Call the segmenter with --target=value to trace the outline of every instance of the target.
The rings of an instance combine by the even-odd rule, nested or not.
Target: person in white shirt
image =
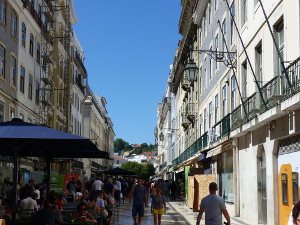
[[[121,189],[121,182],[119,181],[115,178],[113,178],[113,183],[115,191],[114,196],[116,200],[118,205],[120,206]]]
[[[102,190],[103,184],[101,180],[100,181],[100,177],[97,177],[95,181],[93,183],[92,187],[94,191],[94,194],[99,195],[101,190]]]
[[[31,197],[33,196],[33,192],[29,191],[28,194],[27,198],[23,199],[20,203],[20,210],[21,212],[25,211],[30,212],[28,211],[32,212],[36,212],[37,210],[37,204],[36,200],[35,200]]]

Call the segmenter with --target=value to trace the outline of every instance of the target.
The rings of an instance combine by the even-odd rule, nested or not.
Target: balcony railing
[[[85,94],[85,90],[83,85],[82,84],[82,80],[77,78],[76,81],[76,83],[79,88],[82,92],[84,94]]]
[[[290,82],[292,87],[291,88],[289,87],[285,77],[283,75],[282,86],[282,91],[284,98],[284,100],[292,96],[300,91],[300,57],[299,57],[287,67],[286,70],[288,74]]]
[[[278,100],[281,100],[283,96],[281,90],[281,80],[280,76],[276,76],[268,82],[263,86],[262,86],[261,90],[264,100],[266,103],[267,107],[265,107],[262,105],[259,107],[262,109],[260,113],[262,113],[272,108],[278,104]]]
[[[211,134],[210,143],[218,140],[228,134],[233,130],[256,117],[257,117],[257,113],[263,113],[267,110],[275,106],[280,102],[294,95],[300,91],[300,56],[286,68],[293,88],[289,88],[287,84],[285,76],[277,76],[272,79],[263,86],[261,88],[261,92],[266,103],[267,107],[261,103],[260,96],[258,92],[254,93],[244,101],[245,107],[245,113],[241,104],[229,114],[227,115],[220,121],[214,125],[211,130]],[[189,147],[179,156],[172,162],[173,166],[177,165],[183,162],[191,157],[195,154],[208,146],[208,132],[206,132],[195,142]],[[183,120],[186,117],[187,113],[185,111],[182,116]]]
[[[79,55],[77,51],[75,53],[75,58],[81,67],[83,71],[85,74],[86,75],[87,75],[87,71]]]

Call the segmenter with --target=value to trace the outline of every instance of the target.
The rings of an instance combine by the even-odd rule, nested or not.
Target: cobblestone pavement
[[[115,209],[115,221],[114,225],[133,225],[133,220],[131,215],[131,211],[132,205],[131,207],[131,202],[125,202],[125,204],[121,204],[119,208],[119,212],[118,213],[118,209]],[[167,203],[167,213],[162,216],[162,225],[185,225],[187,224],[185,220],[171,205]],[[152,203],[149,203],[149,207],[145,209],[145,214],[143,218],[142,219],[142,225],[152,225],[154,224],[153,219],[153,214],[151,214],[150,205]],[[119,213],[119,221],[117,218],[117,214]]]
[[[195,225],[197,220],[198,212],[188,207],[182,199],[179,198],[174,201],[167,201],[167,213],[162,216],[162,225]],[[131,214],[131,210],[132,206],[131,202],[125,202],[125,204],[121,204],[120,208],[116,208],[115,217],[115,223],[111,223],[114,225],[133,225],[133,220]],[[234,213],[234,207],[227,204],[227,209],[231,218],[231,225],[254,225],[246,221],[240,219],[242,218],[232,216]],[[150,205],[152,203],[149,203],[149,207],[145,209],[145,215],[142,220],[142,225],[154,225],[153,218],[153,214],[151,214]],[[205,221],[202,218],[200,225],[204,225]],[[226,221],[224,217],[222,221]],[[119,217],[117,216],[119,213]],[[204,214],[203,217],[204,218]]]

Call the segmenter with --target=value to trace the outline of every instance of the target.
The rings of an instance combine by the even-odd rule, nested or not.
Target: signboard
[[[58,192],[64,191],[64,179],[65,175],[61,174],[51,174],[50,177],[50,190],[55,190],[53,191],[60,193]]]

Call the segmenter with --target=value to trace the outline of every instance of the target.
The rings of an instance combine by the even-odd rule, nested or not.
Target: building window
[[[14,117],[15,119],[15,109],[11,108],[10,109],[10,119],[11,121]]]
[[[208,6],[208,14],[209,18],[208,21],[210,25],[212,22],[212,12],[211,1],[209,1]]]
[[[202,133],[202,124],[203,120],[202,115],[201,113],[199,119],[200,121],[199,126],[200,134],[199,134],[201,137]]]
[[[40,90],[39,86],[39,82],[35,82],[35,102],[38,106],[40,97],[39,94],[39,88]]]
[[[214,10],[217,11],[218,5],[218,0],[214,0]]]
[[[10,64],[10,77],[11,85],[14,85],[15,87],[16,68],[16,57],[15,59],[12,55],[11,57]]]
[[[33,55],[33,50],[34,42],[34,38],[32,34],[30,34],[30,39],[29,48],[29,52],[32,57]]]
[[[22,37],[21,43],[24,48],[26,44],[26,27],[24,23],[22,23],[22,29],[21,27],[22,31],[22,34],[21,39]]]
[[[236,83],[237,85],[236,81],[236,77],[234,75],[231,79],[231,110],[233,111],[235,109],[236,105],[236,85],[237,87]]]
[[[225,18],[222,24],[222,31],[224,39],[223,37],[222,40],[222,44],[223,42],[222,46],[223,50],[221,51],[226,52],[227,52],[226,45],[226,41],[225,43],[226,39],[226,35],[227,29],[226,24],[226,20]]]
[[[32,94],[33,88],[32,90],[33,86],[33,79],[32,75],[29,74],[28,81],[28,97],[31,101],[32,99]]]
[[[283,20],[282,20],[276,25],[275,30],[275,37],[279,50],[280,55],[283,61],[284,61],[284,28],[283,30],[284,26]],[[278,59],[278,60],[275,65],[277,64],[277,68],[278,72],[277,74],[279,75],[281,74],[283,70],[280,59],[278,56],[277,58],[277,51],[276,53],[276,57],[274,58]]]
[[[233,44],[235,40],[235,27],[234,23],[235,17],[235,2],[233,2],[230,8],[232,16],[230,23],[230,27],[231,31],[230,29],[231,33],[230,33],[231,35],[231,44]]]
[[[24,95],[24,85],[25,75],[25,71],[24,67],[21,66],[20,71],[20,90]]]
[[[203,121],[204,133],[206,130],[206,109],[204,109],[204,123]]]
[[[39,65],[40,63],[40,45],[41,44],[37,43],[36,50],[36,55],[37,59],[36,57],[37,60],[36,60]]]
[[[211,81],[213,74],[213,59],[214,58],[210,57],[209,64],[209,78]],[[211,53],[212,51],[212,46],[210,49]]]
[[[6,22],[6,0],[0,0],[0,20],[4,25]]]
[[[15,12],[13,11],[12,10],[11,23],[11,32],[15,37],[17,34],[17,17]]]
[[[4,78],[5,76],[5,48],[4,50],[3,46],[0,45],[0,76]]]
[[[218,35],[216,35],[215,40],[215,48],[216,52],[219,52],[219,40]],[[217,70],[218,67],[218,62],[216,59],[215,66]]]
[[[203,38],[202,25],[201,25],[199,29],[199,45],[202,46]]]
[[[206,15],[205,14],[203,18],[203,22],[204,36],[208,35],[207,34],[207,26],[206,21],[207,23],[206,19]]]
[[[202,89],[203,85],[202,86],[203,76],[202,71],[202,67],[200,67],[199,72],[199,93],[201,94],[202,93]]]
[[[215,99],[215,123],[219,122],[218,121],[218,113],[219,103],[218,94],[216,94]]]
[[[247,62],[245,61],[242,65],[241,69],[242,77],[242,96],[245,98],[247,98],[247,79],[248,81],[247,76]]]
[[[259,81],[259,85],[262,86],[263,86],[263,82],[262,65],[262,47],[261,42],[255,49],[255,56],[256,68],[255,66],[256,72],[255,70],[257,79]]]
[[[0,102],[0,122],[4,122],[4,103]]]
[[[212,126],[212,102],[210,102],[209,105],[209,119],[208,124],[209,122],[209,128],[213,127]]]
[[[241,0],[241,26],[243,27],[247,20],[247,0]]]
[[[226,107],[227,90],[227,88],[225,84],[222,90],[222,116],[225,117],[226,115],[227,110]]]

